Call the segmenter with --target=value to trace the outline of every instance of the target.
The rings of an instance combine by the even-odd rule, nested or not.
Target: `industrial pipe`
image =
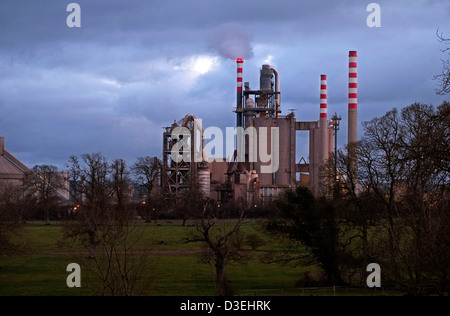
[[[277,93],[276,96],[276,109],[275,116],[278,118],[281,111],[281,104],[280,85],[280,76],[278,71],[274,67],[270,66],[270,69],[274,72],[275,78],[275,92]]]

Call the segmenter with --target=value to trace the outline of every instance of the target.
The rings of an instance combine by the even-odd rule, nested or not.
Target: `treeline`
[[[66,171],[62,172],[56,166],[48,165],[36,165],[26,176],[23,182],[0,187],[0,207],[4,212],[8,211],[8,217],[20,222],[39,220],[44,220],[47,225],[52,220],[66,220],[68,215],[72,215],[87,203],[103,203],[102,207],[111,206],[123,210],[132,208],[136,215],[142,216],[148,221],[159,210],[163,209],[164,204],[161,202],[159,184],[161,168],[160,161],[157,157],[140,157],[130,168],[123,159],[110,160],[100,153],[80,155],[80,157],[72,156],[66,165]]]
[[[288,192],[274,204],[278,214],[267,225],[267,230],[291,241],[291,251],[278,258],[272,259],[303,264],[311,262],[311,257],[322,266],[328,284],[333,285],[358,283],[364,284],[365,269],[369,263],[381,264],[383,285],[393,287],[412,295],[435,294],[449,294],[450,285],[450,104],[446,102],[437,107],[417,103],[400,110],[393,109],[383,116],[364,123],[364,135],[360,141],[338,151],[337,156],[332,156],[322,170],[322,199],[315,199],[307,189],[301,188]],[[308,247],[306,253],[299,245]]]

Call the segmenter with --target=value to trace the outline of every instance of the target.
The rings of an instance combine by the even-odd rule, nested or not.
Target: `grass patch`
[[[0,296],[76,296],[95,295],[87,288],[71,289],[66,286],[66,279],[69,273],[65,271],[68,264],[75,262],[81,251],[86,251],[78,246],[73,247],[59,246],[58,242],[62,237],[62,224],[54,224],[47,226],[40,223],[29,223],[24,228],[22,236],[28,244],[29,254],[0,259]],[[190,224],[182,228],[180,221],[165,221],[158,224],[139,223],[141,237],[136,249],[151,249],[158,262],[151,294],[158,296],[208,296],[214,294],[213,269],[208,265],[200,263],[197,253],[202,245],[198,243],[184,243],[184,239],[189,231],[196,228]],[[245,245],[245,250],[251,253],[251,259],[245,264],[230,264],[227,269],[228,278],[239,295],[372,295],[374,291],[341,289],[323,289],[315,291],[311,289],[297,289],[294,284],[307,270],[320,271],[319,267],[290,267],[279,264],[263,264],[259,258],[269,251],[278,251],[282,249],[282,243],[264,234],[257,222],[253,221],[242,224],[243,235],[257,234],[266,241],[265,245],[252,252],[250,245]],[[83,266],[82,268],[82,287],[83,285]]]
[[[78,296],[93,295],[90,291],[84,288],[76,289],[69,289],[66,284],[66,279],[68,275],[66,268],[70,261],[66,256],[29,255],[11,258],[0,261],[0,296]]]

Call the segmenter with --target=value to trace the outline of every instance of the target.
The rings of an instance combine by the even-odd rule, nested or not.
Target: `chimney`
[[[328,157],[328,152],[329,138],[328,133],[327,110],[327,75],[321,75],[320,98],[320,123],[319,121],[320,129],[320,143],[321,141],[320,150],[321,155],[320,158],[321,162],[324,162]]]
[[[320,119],[324,119],[323,118],[327,119],[327,76],[325,75],[321,75],[321,79],[320,96]]]
[[[0,155],[3,155],[4,153],[5,139],[4,137],[0,137]]]
[[[357,112],[357,51],[349,51],[349,78],[348,101],[348,144],[358,141],[358,135],[357,131],[358,127]]]
[[[237,115],[237,127],[243,127],[243,67],[244,59],[240,58],[236,60],[237,66],[237,107],[236,111]]]

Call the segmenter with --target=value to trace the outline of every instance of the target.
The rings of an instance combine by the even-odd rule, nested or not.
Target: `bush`
[[[267,242],[258,235],[256,234],[249,234],[248,236],[247,234],[246,241],[247,245],[251,247],[252,250],[255,250],[260,247],[264,246]]]

